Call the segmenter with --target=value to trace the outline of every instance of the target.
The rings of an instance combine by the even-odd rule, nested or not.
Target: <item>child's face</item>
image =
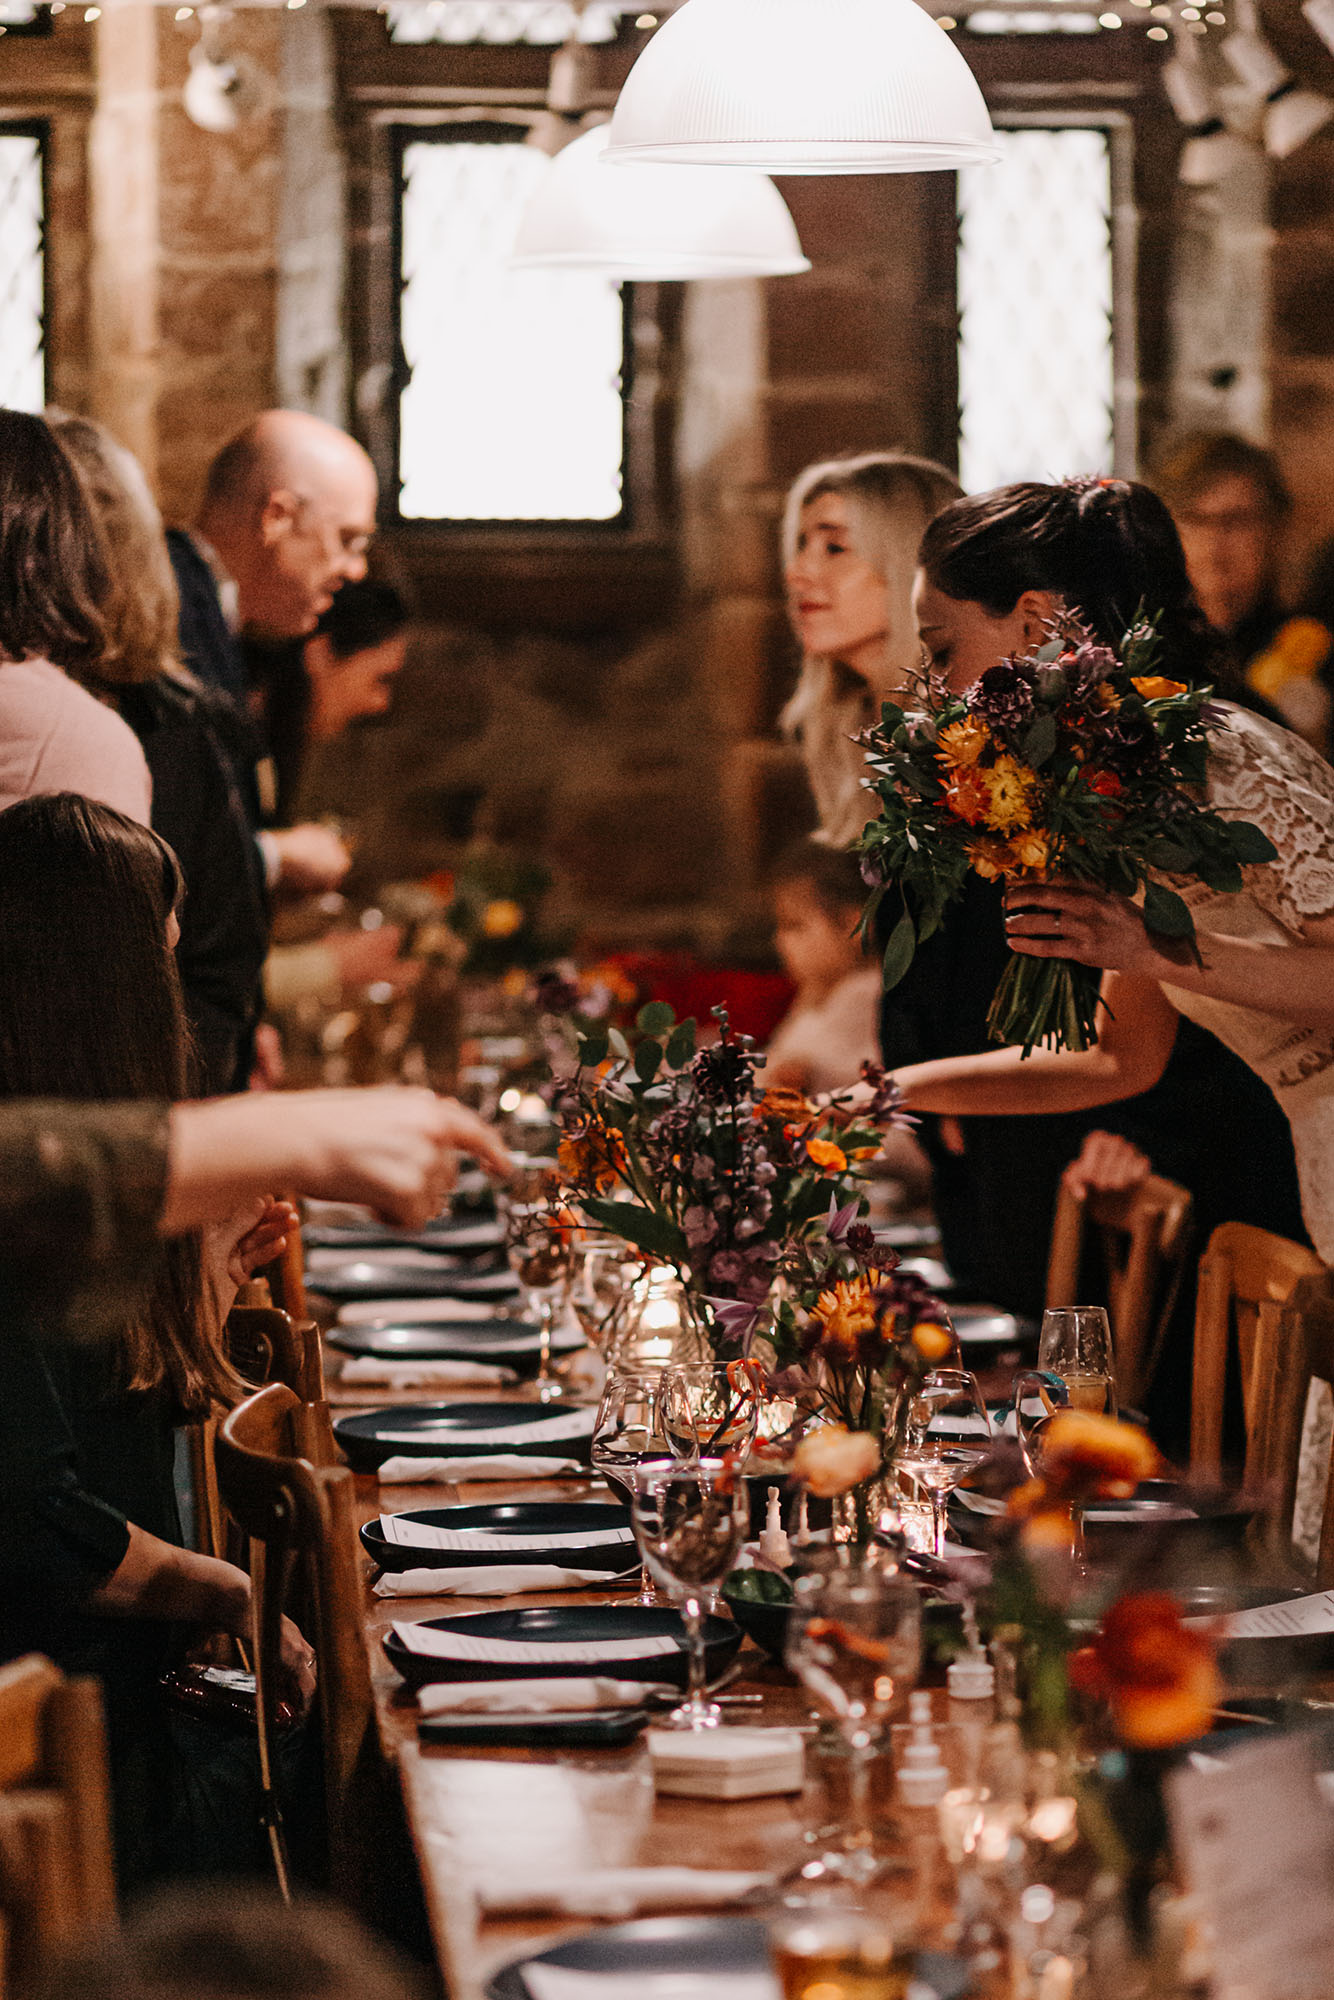
[[[860,910],[851,904],[832,915],[821,905],[810,882],[799,880],[778,884],[773,895],[776,947],[787,974],[798,986],[834,984],[861,963],[861,953],[854,932]]]

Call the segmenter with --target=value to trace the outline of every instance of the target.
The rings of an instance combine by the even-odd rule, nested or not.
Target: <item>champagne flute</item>
[[[849,1797],[844,1852],[829,1853],[802,1872],[809,1877],[828,1875],[868,1883],[883,1871],[873,1852],[870,1805],[870,1764],[881,1723],[902,1706],[917,1680],[921,1665],[920,1605],[915,1585],[895,1570],[864,1561],[848,1566],[814,1571],[797,1579],[787,1636],[786,1662],[842,1733],[849,1749]]]
[[[743,1361],[726,1364],[696,1363],[673,1364],[664,1371],[662,1390],[664,1427],[670,1449],[683,1459],[716,1460],[731,1452],[734,1466],[745,1462],[755,1438],[758,1416],[758,1373]]]
[[[1069,1407],[1076,1410],[1117,1415],[1114,1351],[1107,1312],[1101,1307],[1072,1307],[1045,1311],[1040,1334],[1038,1367],[1059,1377],[1066,1385]]]
[[[945,1554],[947,1496],[989,1452],[993,1439],[991,1420],[976,1376],[963,1369],[944,1368],[929,1372],[912,1396],[904,1445],[894,1464],[927,1491],[932,1507],[933,1553],[940,1558]]]
[[[706,1699],[707,1665],[703,1618],[715,1609],[719,1587],[733,1566],[750,1517],[745,1483],[723,1462],[696,1460],[689,1464],[642,1464],[635,1478],[632,1520],[637,1543],[653,1578],[664,1586],[681,1609],[689,1644],[688,1697],[666,1718],[669,1727],[694,1730],[713,1728],[721,1721],[721,1708]]]
[[[594,1421],[590,1453],[593,1469],[631,1505],[635,1490],[635,1471],[645,1461],[670,1462],[661,1419],[661,1372],[612,1371],[606,1382]],[[641,1552],[641,1588],[636,1602],[650,1606],[658,1603],[649,1567]]]

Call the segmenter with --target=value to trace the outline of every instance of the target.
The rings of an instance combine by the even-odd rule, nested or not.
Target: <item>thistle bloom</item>
[[[1178,1602],[1166,1592],[1143,1592],[1122,1597],[1108,1610],[1095,1643],[1072,1654],[1068,1668],[1071,1685],[1078,1691],[1107,1701],[1116,1735],[1130,1748],[1165,1749],[1205,1733],[1222,1692],[1213,1643],[1207,1633],[1184,1626]]]

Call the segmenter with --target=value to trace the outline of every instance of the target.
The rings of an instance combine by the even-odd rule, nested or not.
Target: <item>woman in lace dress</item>
[[[1246,868],[1243,891],[1223,896],[1194,883],[1182,889],[1195,914],[1201,963],[1153,941],[1132,901],[1075,884],[1023,885],[1007,895],[1007,937],[1012,948],[1032,955],[1065,957],[1103,969],[1106,1010],[1097,1046],[1083,1053],[1038,1051],[1024,1061],[1017,1048],[915,1064],[896,1072],[910,1108],[949,1115],[1050,1113],[1091,1108],[1146,1090],[1163,1074],[1182,1015],[1208,1029],[1268,1085],[1292,1126],[1306,1224],[1319,1255],[1334,1263],[1334,770],[1299,738],[1263,717],[1225,701],[1210,740],[1207,801],[1224,814],[1259,824],[1278,850],[1273,862]],[[1052,613],[1096,594],[1104,602],[1118,597],[1125,626],[1134,620],[1146,591],[1143,550],[1176,538],[1165,508],[1147,489],[1124,481],[1008,488],[951,505],[926,531],[915,595],[919,629],[935,670],[960,692],[997,660],[1038,642]],[[1170,622],[1162,628],[1169,675],[1186,648]],[[1036,573],[1043,583],[1011,587]]]

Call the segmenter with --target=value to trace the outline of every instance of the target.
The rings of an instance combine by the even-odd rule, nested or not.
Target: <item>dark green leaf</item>
[[[1188,907],[1180,896],[1159,884],[1151,882],[1146,888],[1143,910],[1145,926],[1151,933],[1170,938],[1191,938],[1194,934],[1194,920]]]
[[[692,1017],[677,1025],[667,1043],[666,1058],[670,1067],[679,1068],[693,1059],[696,1048],[696,1020]]]
[[[642,1084],[646,1086],[652,1083],[657,1074],[664,1056],[663,1046],[655,1040],[645,1039],[636,1049],[633,1061],[635,1070]]]
[[[911,917],[906,912],[899,920],[891,933],[885,949],[883,961],[883,984],[886,991],[892,990],[905,975],[912,961],[916,948],[916,937]]]
[[[655,1000],[641,1007],[636,1017],[636,1025],[643,1034],[658,1036],[671,1029],[675,1022],[674,1011],[670,1004]]]
[[[1194,863],[1193,852],[1177,842],[1164,837],[1156,839],[1147,847],[1145,857],[1152,866],[1169,873],[1180,874],[1189,873]]]
[[[1023,759],[1034,769],[1040,769],[1054,753],[1057,741],[1057,725],[1055,716],[1048,711],[1037,715],[1022,739],[1021,752]]]
[[[578,1045],[578,1059],[582,1066],[595,1068],[605,1061],[609,1052],[609,1041],[605,1034],[580,1037]]]
[[[580,1205],[591,1219],[615,1235],[652,1255],[678,1260],[684,1259],[686,1246],[680,1231],[669,1217],[633,1203],[616,1202],[599,1198],[586,1198]]]
[[[1248,865],[1266,862],[1275,858],[1277,850],[1260,828],[1249,822],[1235,821],[1228,824],[1229,843],[1235,859],[1240,863]]]

